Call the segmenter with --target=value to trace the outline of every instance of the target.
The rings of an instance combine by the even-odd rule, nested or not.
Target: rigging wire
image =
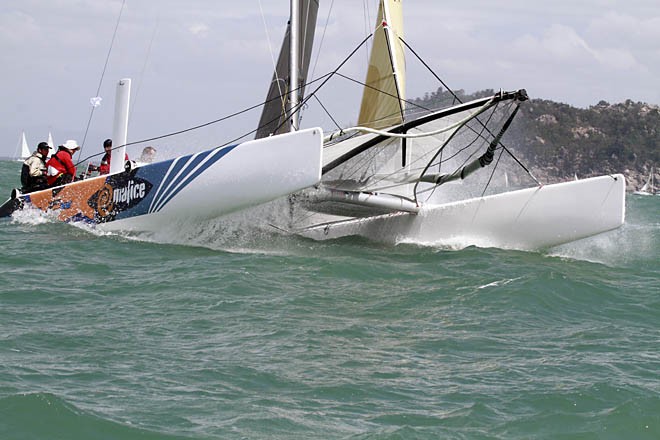
[[[400,133],[394,133],[387,131],[379,130],[368,127],[356,126],[344,130],[345,132],[352,131],[360,131],[388,137],[393,137],[405,139],[416,138],[431,136],[452,130],[464,124],[469,120],[475,118],[490,107],[493,102],[493,98],[485,103],[482,107],[478,108],[475,112],[471,113],[464,119],[446,127],[428,132],[423,132],[414,134]]]
[[[481,194],[481,197],[483,197],[492,180],[493,177],[501,158],[504,152],[504,149],[501,149],[500,154],[499,154],[496,162],[492,170],[489,178]]]
[[[334,0],[332,0],[328,13],[319,45],[317,50],[316,57],[312,71],[309,77],[313,78],[319,61],[322,50],[326,32],[328,27],[329,21],[334,4]],[[299,113],[299,119],[302,121],[303,114],[306,107],[303,107]],[[321,105],[324,109],[330,118],[334,121],[332,117],[323,106],[321,103]],[[319,103],[320,105],[320,101],[316,98]]]
[[[368,40],[374,34],[370,34],[331,72],[319,78],[325,78],[323,82],[311,93],[300,102],[293,110],[294,112],[299,110],[302,106],[306,105],[309,100],[316,93],[336,74],[341,67],[347,63],[350,59]],[[275,131],[279,130],[286,122],[285,120],[276,127]]]
[[[432,162],[435,158],[442,155],[449,142],[454,135],[452,134],[450,138],[442,145],[438,151],[432,150],[410,162],[411,166],[417,163],[424,163],[424,165],[419,167],[410,168],[409,173],[421,171],[418,177],[414,180],[406,180],[394,185],[389,185],[390,188],[417,181],[421,176],[425,174],[427,170],[436,165],[440,165],[444,162],[446,162],[457,156],[462,152],[474,145],[480,138],[486,140],[482,128],[481,133],[475,133],[477,136],[469,143],[464,147],[455,152],[453,155],[437,162]],[[400,171],[395,171],[381,177],[381,178],[372,182],[377,184],[396,175]],[[480,150],[475,150],[462,164],[456,167],[457,170],[465,166]],[[416,191],[416,194],[419,194],[430,191],[434,191],[440,185],[434,185],[433,187],[425,190]],[[493,106],[489,121],[495,112],[497,106]],[[380,187],[378,188],[373,188],[374,191],[388,188],[388,187]],[[433,155],[430,161],[426,162],[429,155]],[[429,197],[434,193],[432,192]]]
[[[318,97],[319,96],[314,95],[314,97],[318,103],[332,121],[339,130],[341,130],[341,128],[337,121],[336,121],[332,115]]]
[[[310,76],[313,78],[320,58],[320,54],[321,54],[326,33],[328,27],[329,21],[334,4],[334,0],[332,0],[328,13],[321,38],[319,45],[315,62]]]
[[[396,71],[394,55],[394,50],[392,46],[392,42],[390,40],[390,28],[389,24],[387,24],[382,26],[386,43],[388,48],[388,52],[390,63],[392,70],[392,77],[394,81],[395,88],[397,95],[396,97],[400,110],[401,121],[405,121],[404,107],[402,101],[402,92],[399,87],[398,72]]]
[[[147,52],[145,58],[139,77],[135,93],[132,102],[130,109],[129,118],[129,123],[130,125],[131,118],[136,106],[141,88],[142,83],[144,74],[149,61],[154,40],[158,30],[160,23],[160,12],[157,17],[156,24],[152,33],[150,41],[148,45]]]
[[[398,96],[372,86],[363,82],[347,76],[337,72],[336,75],[345,79],[353,82],[360,85],[373,90],[390,97],[399,99]],[[433,110],[428,108],[409,100],[401,99],[401,101],[412,106],[417,107],[425,111],[431,111]]]
[[[109,49],[106,57],[104,66],[101,75],[95,96],[98,97],[100,93],[101,86],[105,75],[109,60],[117,33],[126,0],[123,0],[117,20],[115,26]],[[80,158],[82,151],[84,147],[93,115],[94,111],[96,107],[93,104],[92,106],[82,142],[81,147],[78,153],[78,157]]]
[[[274,72],[275,82],[278,88],[279,96],[282,100],[282,106],[284,107],[285,103],[284,100],[284,96],[281,86],[281,81],[284,80],[279,78],[277,70],[277,65],[274,56],[274,52],[272,46],[271,40],[269,35],[268,28],[266,21],[265,16],[262,5],[261,0],[258,0],[259,7],[265,32],[269,50]]]
[[[196,130],[222,122],[250,111],[263,106],[272,101],[279,99],[279,97],[275,97],[270,99],[248,107],[244,109],[208,122],[204,123],[184,129],[149,138],[137,140],[132,142],[128,142],[124,145],[113,146],[112,150],[114,150],[127,146],[150,142],[178,135]],[[244,134],[230,141],[215,147],[217,148],[225,146],[230,144],[245,137],[255,133],[260,127]],[[323,80],[333,75],[332,73],[328,73],[308,83],[304,86],[310,85]],[[94,157],[104,154],[103,152],[91,155],[76,163],[76,165]],[[280,118],[279,117],[265,123],[267,124]]]
[[[316,99],[323,108],[327,111],[316,95],[319,89],[321,89],[333,75],[336,75],[355,81],[338,72],[341,67],[354,55],[361,46],[365,44],[367,40],[373,36],[373,34],[371,34],[355,48],[353,52],[343,61],[339,65],[334,71],[310,82],[308,84],[323,80],[322,84],[318,87],[299,105],[303,106],[312,96]],[[186,129],[164,135],[130,143],[125,144],[128,145],[133,145],[139,143],[152,141],[198,129],[209,125],[217,123],[241,114],[263,105],[271,100],[269,100],[246,109],[207,123]],[[429,133],[419,133],[408,135],[403,135],[406,137],[411,137],[430,136],[438,133],[433,132]],[[220,146],[221,147],[241,139],[257,131],[256,129]],[[378,131],[373,131],[379,134],[383,134],[391,137],[393,134],[388,132],[378,133]],[[424,107],[411,102],[411,104],[428,111],[429,110]],[[485,110],[489,106],[486,104],[481,111]],[[409,46],[401,39],[408,48]],[[122,146],[119,146],[112,149],[120,148]],[[440,131],[445,131],[448,129],[446,128]],[[337,126],[338,125],[334,119],[333,120]],[[280,99],[276,97],[272,99]],[[452,128],[456,126],[455,123]],[[463,122],[462,120],[459,124]],[[424,61],[420,59],[420,61]],[[424,63],[428,67],[429,66]],[[260,6],[261,8],[261,1]],[[263,10],[262,15],[263,17]],[[272,58],[272,51],[271,56]]]
[[[369,0],[363,0],[363,8],[364,30],[364,35],[368,35],[369,33],[370,26],[369,22],[370,16],[369,4]],[[369,47],[365,46],[365,54],[366,64],[368,67],[369,61]]]
[[[462,102],[459,97],[446,84],[431,68],[414,50],[403,38],[399,37],[402,42],[428,70],[445,88],[459,103],[463,103]],[[504,144],[500,142],[501,147],[513,158],[534,181],[540,186],[543,184],[536,179],[536,178],[529,170]],[[477,117],[477,121],[481,122]]]

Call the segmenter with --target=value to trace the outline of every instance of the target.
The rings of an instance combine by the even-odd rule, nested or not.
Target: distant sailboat
[[[656,192],[654,184],[654,168],[651,168],[650,174],[646,182],[639,190],[634,192],[634,194],[639,195],[652,195],[656,194]]]
[[[16,160],[19,161],[23,161],[28,158],[31,154],[28,144],[26,140],[25,132],[22,132],[17,148],[17,151],[19,148],[21,152],[20,156],[18,156]]]

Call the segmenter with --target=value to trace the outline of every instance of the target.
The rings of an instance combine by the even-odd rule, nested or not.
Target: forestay
[[[402,2],[398,0],[385,0],[379,3],[379,7],[373,43],[358,121],[359,126],[375,128],[384,128],[402,123],[405,109],[405,69],[404,48],[401,42],[404,36],[403,29]]]

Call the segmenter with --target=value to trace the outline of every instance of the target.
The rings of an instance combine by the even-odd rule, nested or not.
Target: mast
[[[126,78],[119,81],[117,85],[115,104],[115,110],[113,128],[113,147],[112,158],[110,162],[110,174],[114,174],[124,170],[124,163],[126,147],[130,96],[131,80]]]
[[[291,25],[290,40],[290,44],[289,85],[288,83],[289,90],[288,111],[290,122],[291,131],[298,131],[298,105],[299,67],[299,44],[298,40],[299,36],[299,0],[291,0],[290,5],[290,21]]]

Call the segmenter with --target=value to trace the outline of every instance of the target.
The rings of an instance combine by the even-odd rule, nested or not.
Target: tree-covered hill
[[[640,102],[626,101],[622,103],[610,104],[604,101],[585,109],[542,99],[531,99],[523,104],[505,139],[508,146],[547,183],[570,179],[575,175],[582,178],[607,173],[624,173],[630,190],[640,187],[646,179],[652,167],[660,167],[660,107]],[[447,90],[439,89],[413,102],[427,108],[439,108],[451,104],[453,97]],[[492,95],[494,90],[485,90],[469,95],[461,90],[455,92],[461,101]]]

